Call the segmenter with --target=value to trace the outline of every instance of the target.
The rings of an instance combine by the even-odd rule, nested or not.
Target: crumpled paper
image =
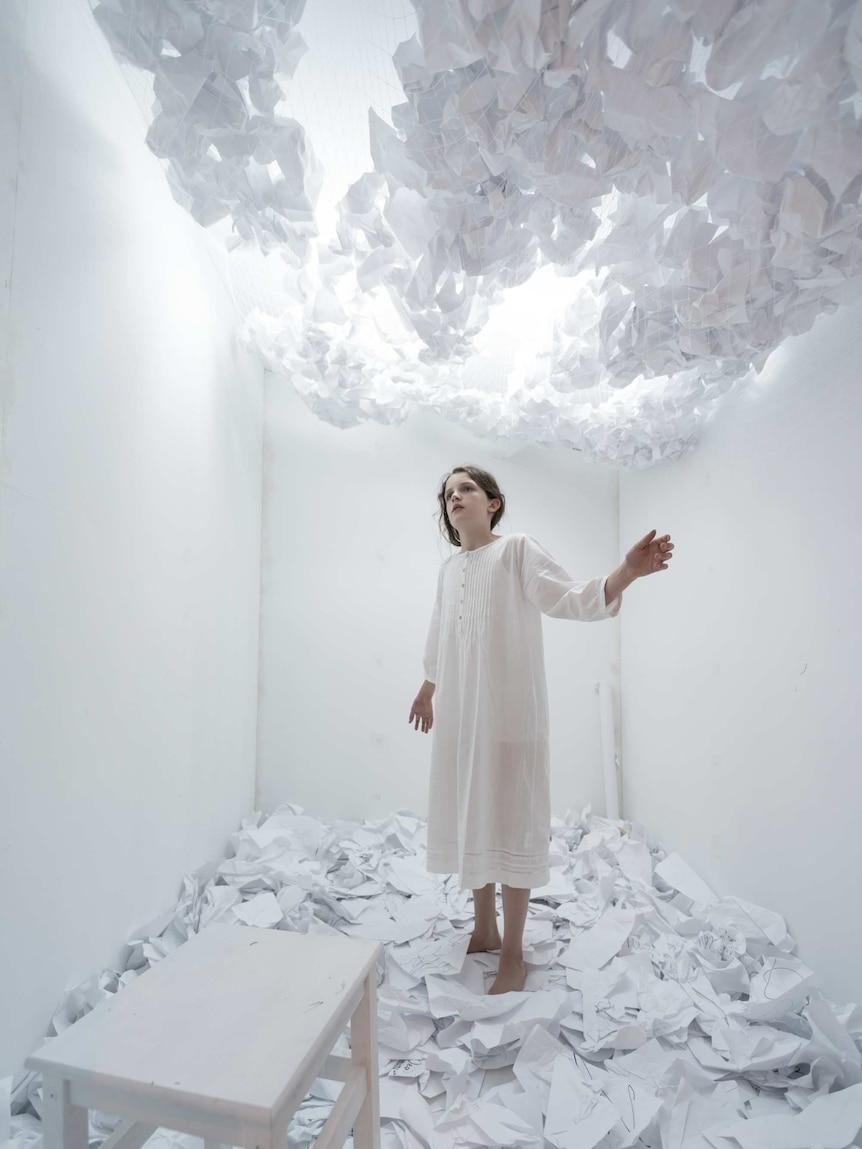
[[[344,311],[321,322],[310,301],[289,318],[252,316],[245,333],[273,369],[292,379],[317,414],[344,427],[368,417],[399,422],[416,403],[448,415],[479,433],[539,444],[565,445],[617,466],[644,466],[683,454],[696,443],[702,421],[722,395],[750,379],[780,342],[860,293],[859,178],[862,160],[858,88],[859,20],[850,6],[801,0],[715,9],[697,3],[525,4],[417,2],[418,30],[394,55],[407,99],[392,110],[393,127],[371,114],[370,137],[374,169],[345,196],[333,257],[308,267],[312,298],[341,294]],[[537,353],[533,370],[490,387],[470,385],[478,335],[502,297],[550,265],[564,280],[588,276],[578,299],[557,312],[551,342]]]
[[[99,0],[93,13],[117,57],[153,75],[154,114],[146,142],[155,155],[167,162],[167,177],[174,198],[204,227],[227,217],[232,220],[236,242],[255,242],[263,252],[276,251],[299,266],[308,253],[310,240],[317,234],[313,213],[323,175],[302,125],[274,111],[285,97],[284,81],[290,79],[307,47],[296,28],[306,0],[273,0],[263,6],[252,0],[159,0]]]
[[[692,449],[705,418],[724,395],[749,381],[779,344],[861,293],[862,23],[859,6],[839,0],[765,0],[741,5],[695,0],[415,0],[416,30],[392,57],[404,94],[387,121],[369,111],[370,169],[343,196],[335,238],[316,238],[313,208],[321,176],[302,125],[277,113],[304,46],[296,29],[305,0],[196,0],[153,5],[141,0],[101,0],[95,14],[117,54],[153,74],[157,106],[147,141],[167,161],[172,192],[203,225],[230,215],[236,237],[285,260],[284,307],[247,315],[243,336],[322,418],[344,428],[368,418],[398,424],[415,407],[432,409],[487,437],[575,449],[610,466],[645,467]],[[520,294],[544,268],[556,271],[560,290],[546,294],[552,332],[539,336],[519,320]],[[512,353],[489,366],[478,345],[491,316],[503,306],[518,340]],[[327,85],[324,59],[316,83]]]
[[[425,869],[425,822],[403,811],[376,822],[325,821],[287,804],[266,818],[257,812],[232,836],[227,857],[187,874],[175,910],[137,930],[128,941],[124,970],[96,974],[65,996],[52,1019],[51,1033],[60,1032],[213,922],[373,938],[384,943],[378,986],[378,1031],[383,1145],[438,1149],[496,1144],[574,1149],[694,1149],[781,1149],[847,1145],[862,1127],[862,1008],[825,999],[779,914],[734,896],[717,897],[680,857],[648,842],[643,826],[591,816],[589,808],[552,821],[551,882],[532,894],[523,941],[528,974],[525,992],[487,996],[499,958],[495,953],[467,954],[472,912],[469,891]],[[41,1082],[36,1074],[24,1074],[11,1083],[11,1149],[40,1149]],[[291,1145],[308,1145],[319,1134],[340,1085],[318,1079],[290,1125]],[[117,1123],[109,1115],[91,1114],[91,1141],[101,1141]],[[193,1145],[184,1135],[158,1131],[150,1149]],[[344,1034],[338,1051],[350,1049]]]

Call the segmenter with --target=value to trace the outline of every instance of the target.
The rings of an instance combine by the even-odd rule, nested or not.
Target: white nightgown
[[[605,577],[577,583],[531,536],[519,534],[502,536],[473,551],[455,553],[442,564],[424,659],[425,678],[435,684],[427,843],[427,870],[437,873],[458,873],[462,888],[479,888],[492,881],[523,888],[538,888],[549,882],[550,792],[547,697],[541,615],[592,622],[617,615],[623,596],[605,605]]]

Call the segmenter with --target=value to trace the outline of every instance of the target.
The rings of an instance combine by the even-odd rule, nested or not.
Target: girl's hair
[[[505,497],[500,489],[496,480],[489,472],[471,465],[456,466],[443,477],[438,494],[439,511],[437,518],[441,531],[453,546],[460,547],[460,537],[449,521],[446,511],[446,483],[456,473],[466,473],[484,492],[490,500],[500,500],[500,506],[494,513],[491,519],[490,527],[492,531],[505,513]]]

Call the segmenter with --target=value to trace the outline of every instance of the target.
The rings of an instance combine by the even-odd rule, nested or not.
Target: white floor
[[[552,883],[533,893],[524,942],[529,975],[525,993],[487,997],[498,957],[492,954],[466,956],[472,901],[453,878],[439,879],[424,870],[424,823],[398,813],[378,823],[331,822],[306,816],[298,807],[284,806],[267,819],[255,814],[232,839],[231,857],[188,875],[176,909],[131,938],[125,971],[104,971],[70,993],[54,1017],[52,1033],[60,1031],[213,921],[374,938],[386,943],[379,993],[382,1144],[388,1147],[520,1146],[598,1149],[720,1149],[862,1145],[862,1007],[831,1003],[819,992],[815,975],[794,956],[795,944],[779,914],[732,897],[718,899],[678,857],[649,847],[643,828],[580,814],[553,822]],[[40,1140],[40,1080],[31,1074],[14,1082],[10,1147],[36,1149]],[[290,1145],[312,1143],[340,1086],[318,1081],[290,1128]],[[191,1145],[194,1139],[162,1130],[149,1141],[151,1149]],[[97,1113],[91,1120],[91,1144],[105,1137],[116,1123]]]

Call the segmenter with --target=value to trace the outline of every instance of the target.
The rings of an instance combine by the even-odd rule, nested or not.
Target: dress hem
[[[465,865],[463,858],[460,864],[444,853],[428,853],[426,867],[429,872],[439,874],[454,874],[458,876],[461,887],[468,889],[478,889],[490,883],[501,883],[514,888],[539,889],[550,882],[550,871],[547,861],[532,860],[526,866],[514,864],[500,859],[477,861]]]

